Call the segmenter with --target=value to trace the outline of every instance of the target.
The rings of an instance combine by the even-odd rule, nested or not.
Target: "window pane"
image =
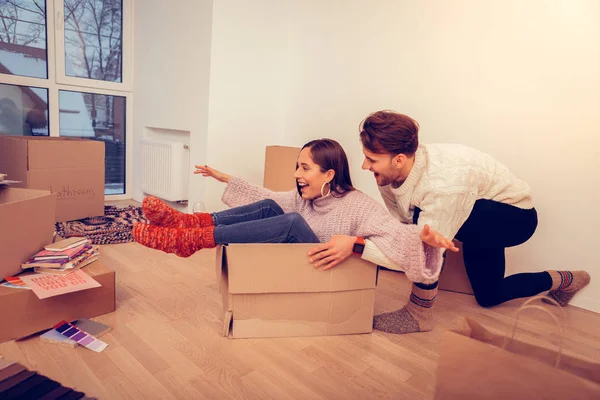
[[[48,90],[41,88],[12,85],[4,84],[0,84],[0,135],[46,136],[49,134],[48,123]]]
[[[114,82],[122,82],[122,0],[64,0],[65,32],[65,72],[67,76],[79,77]]]
[[[46,9],[45,0],[0,0],[0,73],[41,78],[47,78]]]
[[[68,91],[60,90],[59,94],[60,112],[60,136],[78,137],[86,139],[97,140],[105,142],[105,194],[125,194],[125,123],[126,101],[125,97]]]

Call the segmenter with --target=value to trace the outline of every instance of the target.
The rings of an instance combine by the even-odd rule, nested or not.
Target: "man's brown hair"
[[[418,138],[419,124],[413,119],[403,114],[387,110],[382,110],[370,114],[366,119],[361,122],[360,129],[360,135],[361,141],[364,147],[371,152],[380,154],[383,153],[389,153],[394,155],[401,154],[412,156],[416,151],[418,147]]]

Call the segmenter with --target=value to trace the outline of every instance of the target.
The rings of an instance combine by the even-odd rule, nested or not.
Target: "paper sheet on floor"
[[[36,274],[20,275],[20,277],[25,284],[32,289],[38,298],[43,299],[64,294],[93,288],[102,286],[98,282],[91,277],[82,270],[78,270],[70,274],[62,276],[58,275]]]

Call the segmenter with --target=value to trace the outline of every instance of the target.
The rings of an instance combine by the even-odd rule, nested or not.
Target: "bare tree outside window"
[[[113,82],[122,82],[122,0],[64,0],[65,29],[65,73],[69,76]]]
[[[46,5],[44,0],[0,0],[0,73],[43,78],[47,78]]]

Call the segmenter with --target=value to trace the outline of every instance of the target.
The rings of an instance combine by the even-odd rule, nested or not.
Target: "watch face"
[[[353,252],[358,254],[362,254],[364,250],[364,245],[356,243],[355,243],[353,248]]]

